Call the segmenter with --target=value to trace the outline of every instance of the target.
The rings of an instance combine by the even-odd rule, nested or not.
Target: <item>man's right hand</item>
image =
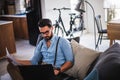
[[[60,70],[54,69],[54,74],[57,75],[60,73]]]

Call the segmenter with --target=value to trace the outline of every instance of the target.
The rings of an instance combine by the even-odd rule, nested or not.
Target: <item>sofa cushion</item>
[[[71,40],[71,44],[75,59],[75,61],[73,67],[67,71],[65,72],[68,74],[74,77],[80,78],[79,79],[79,80],[83,80],[83,79],[85,76],[92,62],[99,56],[99,52],[96,51],[85,47],[81,45],[77,42],[75,40]]]
[[[120,75],[119,77],[120,71],[120,45],[117,43],[116,43],[113,45],[100,55],[100,56],[94,68],[95,69],[99,70],[98,71],[99,76],[99,80],[120,80]]]

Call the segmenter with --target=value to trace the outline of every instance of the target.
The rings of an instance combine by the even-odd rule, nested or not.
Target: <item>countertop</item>
[[[19,15],[15,14],[17,15],[0,15],[0,17],[16,17],[23,18],[27,16],[25,15]]]
[[[6,21],[0,20],[0,25],[2,25],[12,23],[12,21]]]

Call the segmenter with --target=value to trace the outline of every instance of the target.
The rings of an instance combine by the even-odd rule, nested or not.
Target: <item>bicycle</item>
[[[60,29],[62,33],[62,35],[63,37],[65,32],[66,36],[68,36],[68,34],[65,28],[61,15],[61,10],[70,10],[70,8],[66,8],[62,7],[64,8],[58,8],[60,9],[55,8],[52,10],[58,10],[59,14],[57,21],[56,19],[55,22],[54,26],[55,26],[54,34],[58,34],[56,35],[60,34]]]
[[[85,29],[84,27],[83,14],[84,13],[82,13],[78,15],[75,14],[77,13],[72,13],[68,14],[70,15],[70,24],[69,22],[70,26],[70,27],[68,31],[65,30],[67,29],[65,29],[63,21],[61,15],[61,10],[70,10],[70,8],[58,8],[60,9],[55,8],[52,10],[58,10],[59,11],[59,15],[57,20],[55,20],[55,25],[54,23],[55,28],[54,33],[58,35],[58,33],[59,35],[61,31],[62,33],[62,35],[63,37],[65,32],[66,36],[71,36],[69,37],[73,36],[73,33],[79,31],[83,30],[82,31]],[[74,27],[74,28],[73,29],[73,27]]]

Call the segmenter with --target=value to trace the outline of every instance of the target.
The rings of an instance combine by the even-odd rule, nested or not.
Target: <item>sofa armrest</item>
[[[93,76],[90,76],[90,75],[95,73],[92,71],[95,70],[98,72],[98,76],[99,80],[120,80],[120,74],[119,76],[120,70],[120,44],[116,43],[102,53],[101,54],[98,59],[93,69],[90,73],[89,75],[88,73],[88,76],[84,79],[87,80],[91,80],[89,78],[93,77]],[[94,74],[94,76],[94,78],[95,76]]]

